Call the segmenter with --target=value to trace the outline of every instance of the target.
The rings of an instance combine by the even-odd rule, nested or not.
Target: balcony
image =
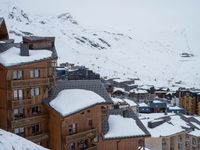
[[[49,137],[48,133],[43,133],[36,135],[25,138],[35,143],[37,143],[44,140],[48,139]]]
[[[33,124],[39,123],[40,122],[47,121],[48,119],[48,115],[44,114],[42,115],[41,115],[30,117],[25,118],[17,120],[15,120],[11,121],[11,126],[10,124],[11,128],[15,129],[14,128],[29,126]]]
[[[20,88],[24,87],[22,88],[35,86],[50,85],[51,83],[51,79],[49,78],[36,78],[34,79],[18,80],[12,80],[8,81],[8,88],[12,89],[15,88]]]
[[[92,130],[82,131],[84,132],[79,132],[75,134],[71,135],[67,135],[66,138],[66,143],[68,143],[75,140],[79,140],[84,138],[85,139],[92,137],[95,137],[96,133],[97,135],[97,130],[95,129],[90,129]]]
[[[32,100],[30,99],[25,99],[23,100],[8,100],[8,107],[12,109],[16,108],[23,107],[27,106],[32,105],[34,104]]]

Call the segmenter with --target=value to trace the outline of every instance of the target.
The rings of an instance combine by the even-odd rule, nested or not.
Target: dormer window
[[[30,71],[30,78],[38,78],[39,76],[39,69],[34,69]]]
[[[14,80],[18,80],[22,79],[22,71],[20,70],[14,70],[12,74],[12,79]]]

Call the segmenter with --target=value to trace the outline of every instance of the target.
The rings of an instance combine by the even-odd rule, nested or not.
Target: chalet
[[[42,104],[43,99],[48,98],[48,90],[53,86],[54,80],[54,67],[56,63],[57,58],[57,54],[54,45],[54,40],[52,45],[45,45],[45,41],[46,37],[33,37],[34,40],[30,40],[33,38],[29,36],[29,43],[23,41],[23,43],[0,43],[0,83],[0,128],[7,130],[23,137],[43,146],[48,147],[48,139],[49,137],[47,125],[48,123],[48,116],[47,112]],[[38,40],[44,41],[39,43]],[[35,40],[37,41],[35,44]]]
[[[4,19],[5,18],[0,17],[0,41],[4,41],[9,39],[9,37],[6,25]]]
[[[154,113],[166,112],[167,110],[167,103],[165,101],[157,99],[156,99],[152,101],[149,101],[149,105],[150,109],[151,112]]]
[[[110,109],[109,114],[105,120],[104,119],[103,130],[104,135],[103,137],[103,141],[100,141],[100,150],[144,150],[145,148],[145,138],[150,137],[150,134],[132,110],[132,109],[128,108],[130,109],[117,109],[111,110]]]
[[[197,114],[195,115],[200,115],[200,90],[190,89],[181,89],[177,92],[179,93],[179,97],[180,107],[184,108],[184,109],[186,113],[187,114],[192,115]]]
[[[148,102],[150,98],[150,95],[147,90],[137,89],[133,89],[129,91],[129,97],[134,98],[135,101],[140,102]]]
[[[151,114],[140,114],[140,119],[147,129],[151,135],[151,137],[145,139],[145,143],[146,147],[150,149],[163,150],[167,150],[171,149],[178,150],[182,149],[183,150],[198,150],[200,147],[200,142],[198,137],[200,132],[200,118],[198,117],[186,116],[186,115],[170,113],[169,114],[159,113],[153,114],[155,113]]]
[[[102,139],[101,135],[102,133],[102,124],[103,118],[107,115],[107,111],[111,106],[112,102],[110,98],[105,89],[99,80],[63,80],[55,82],[55,85],[49,93],[49,97],[45,101],[46,106],[49,112],[49,118],[50,138],[50,148],[53,150],[64,150],[85,149],[89,149],[93,150],[97,149],[101,149],[99,143]]]
[[[141,113],[150,113],[151,112],[150,107],[150,106],[143,102],[144,103],[139,103],[138,112]]]
[[[156,88],[155,91],[155,95],[159,98],[167,98],[166,94],[169,92],[169,88],[163,87],[158,87],[160,88]],[[169,98],[171,98],[170,96]]]
[[[126,92],[124,88],[114,87],[112,92],[112,96],[117,97],[125,97],[127,94],[128,96],[128,94],[127,90]]]

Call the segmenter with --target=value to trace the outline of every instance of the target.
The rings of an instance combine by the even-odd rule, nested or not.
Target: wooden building
[[[0,17],[0,41],[8,40],[9,38],[9,37],[6,25],[4,20],[5,19]]]
[[[55,150],[83,150],[81,149],[94,150],[99,149],[98,142],[103,139],[101,138],[102,130],[102,124],[104,116],[107,115],[107,111],[111,106],[112,102],[105,89],[99,80],[64,80],[62,81],[56,81],[55,85],[51,91],[50,90],[49,96],[45,101],[46,106],[49,111],[49,117],[50,139],[50,149]],[[66,95],[62,92],[66,92],[67,97]]]
[[[0,128],[1,128],[14,133],[43,146],[48,147],[48,143],[49,135],[47,126],[48,122],[48,112],[44,108],[42,103],[44,99],[48,97],[48,93],[49,89],[53,86],[54,80],[54,68],[57,58],[55,47],[51,47],[47,48],[46,46],[39,43],[37,47],[40,47],[40,50],[35,50],[33,46],[30,51],[30,48],[27,44],[11,43],[2,43],[0,46],[0,57],[1,55],[0,64],[0,104]],[[31,42],[34,46],[35,45],[34,41]],[[43,55],[39,54],[43,52]],[[38,37],[40,39],[42,38]]]
[[[192,115],[197,114],[195,115],[200,115],[200,91],[187,89],[181,89],[177,92],[179,93],[179,97],[180,107],[184,108],[186,114]]]

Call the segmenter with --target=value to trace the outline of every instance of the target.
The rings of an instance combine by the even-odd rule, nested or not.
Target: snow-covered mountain
[[[23,138],[9,132],[5,131],[1,129],[0,130],[0,150],[49,150],[47,149],[42,147]]]
[[[20,41],[22,35],[31,35],[56,36],[56,45],[59,57],[58,63],[69,62],[86,66],[104,76],[126,78],[140,78],[140,84],[153,84],[159,86],[171,86],[177,83],[182,83],[177,86],[184,86],[200,88],[200,60],[199,52],[200,48],[199,44],[200,34],[199,26],[200,22],[198,18],[200,2],[197,0],[186,1],[188,0],[170,0],[166,1],[162,0],[131,0],[100,0],[61,0],[57,1],[51,0],[31,0],[27,1],[23,0],[1,0],[0,9],[0,16],[4,17],[10,33],[10,37]]]

